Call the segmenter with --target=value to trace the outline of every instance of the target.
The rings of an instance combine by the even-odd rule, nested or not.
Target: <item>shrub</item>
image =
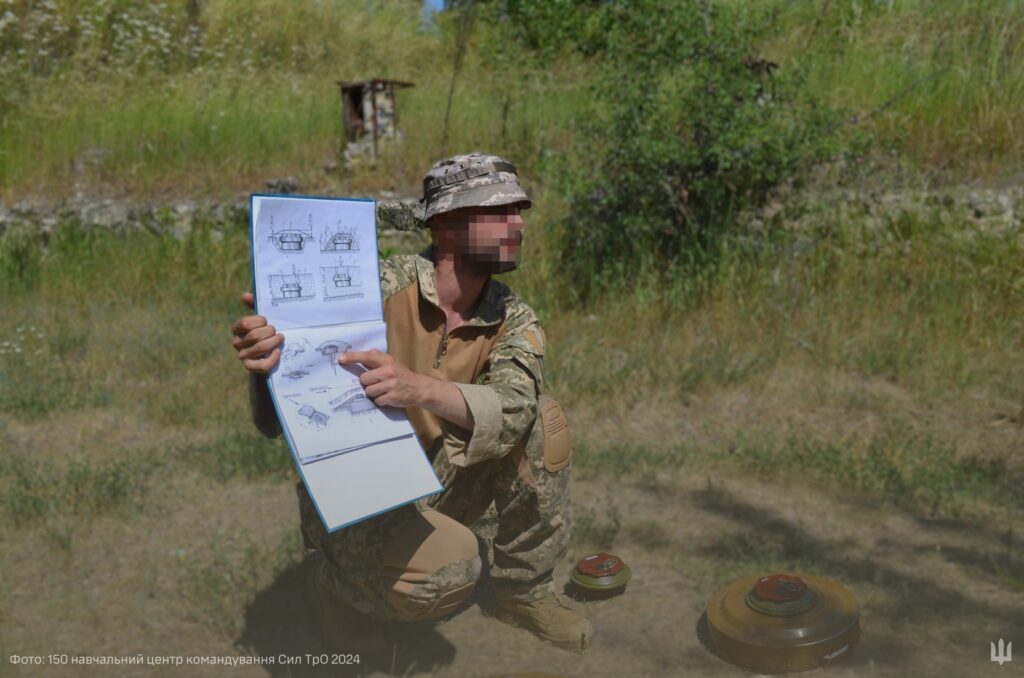
[[[559,2],[542,9],[533,2],[522,0],[508,3],[525,46],[537,50],[551,49],[546,40],[563,40],[568,33],[551,24],[563,16],[579,39],[572,48],[601,62],[604,74],[592,87],[594,106],[579,123],[584,146],[576,151],[576,165],[563,164],[559,187],[567,199],[568,215],[561,223],[549,224],[560,266],[578,296],[587,296],[644,265],[664,268],[713,266],[724,235],[734,226],[738,212],[761,205],[782,183],[799,183],[803,168],[836,152],[837,114],[816,102],[801,87],[802,75],[797,69],[785,74],[757,46],[773,31],[773,10],[753,3],[664,3],[647,0],[611,3]],[[533,18],[544,15],[543,31]]]

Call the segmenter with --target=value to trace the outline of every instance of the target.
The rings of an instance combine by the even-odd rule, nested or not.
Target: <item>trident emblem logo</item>
[[[998,645],[994,642],[990,641],[991,653],[991,661],[996,662],[1001,666],[1006,662],[1012,661],[1012,642],[1006,642],[1004,648],[1004,641],[1001,637],[998,641]]]

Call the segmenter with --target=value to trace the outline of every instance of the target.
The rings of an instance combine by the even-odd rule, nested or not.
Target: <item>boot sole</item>
[[[495,613],[495,618],[502,622],[514,627],[523,629],[531,633],[537,637],[561,649],[578,652],[582,652],[589,648],[592,643],[585,641],[582,636],[578,641],[566,640],[552,637],[526,624],[522,623],[518,617],[499,606]],[[590,632],[592,635],[592,626]]]

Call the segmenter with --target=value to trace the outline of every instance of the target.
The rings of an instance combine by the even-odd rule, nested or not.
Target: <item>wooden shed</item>
[[[338,81],[342,103],[343,120],[346,132],[346,139],[349,144],[356,144],[365,140],[372,140],[373,154],[377,158],[378,142],[380,138],[392,138],[398,135],[397,120],[397,107],[395,93],[397,89],[413,87],[414,83],[379,78],[358,82]]]

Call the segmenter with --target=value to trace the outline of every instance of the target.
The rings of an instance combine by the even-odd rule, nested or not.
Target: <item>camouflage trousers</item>
[[[442,449],[432,464],[445,489],[438,494],[328,534],[302,482],[297,485],[302,530],[307,544],[322,551],[326,562],[320,573],[320,586],[346,604],[376,619],[409,621],[440,616],[455,608],[470,594],[482,570],[480,540],[469,528],[494,504],[498,517],[490,579],[498,597],[529,602],[554,591],[553,569],[567,553],[570,533],[569,494],[571,465],[551,473],[544,466],[544,429],[539,415],[527,436],[506,456],[463,467],[453,466]]]

